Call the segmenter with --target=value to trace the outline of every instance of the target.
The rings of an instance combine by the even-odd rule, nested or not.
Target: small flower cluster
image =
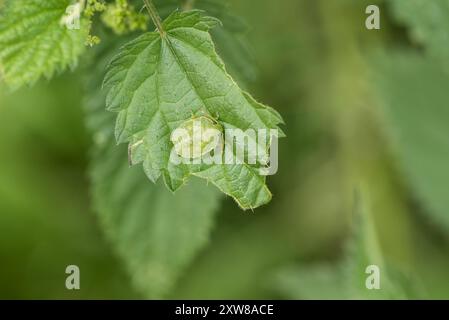
[[[96,12],[101,12],[105,11],[107,7],[104,1],[100,0],[87,0],[86,9],[85,7],[84,13],[86,16],[90,18],[93,17]]]
[[[107,7],[106,6],[105,2],[102,0],[87,0],[86,6],[84,10],[84,15],[91,20],[92,18],[97,12],[101,12],[105,11]],[[91,46],[93,46],[100,43],[101,39],[97,36],[89,34],[87,37],[86,41],[86,45]],[[91,21],[88,23],[92,24],[92,22]]]
[[[134,6],[130,5],[127,0],[116,0],[115,3],[107,5],[106,9],[102,16],[102,20],[105,25],[111,28],[115,33],[120,35],[123,34],[138,30],[146,30],[148,22],[149,21],[148,16],[135,10]]]

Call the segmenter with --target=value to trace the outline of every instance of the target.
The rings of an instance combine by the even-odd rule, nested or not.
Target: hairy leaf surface
[[[265,178],[259,174],[260,165],[240,164],[232,164],[195,165],[187,164],[175,165],[169,160],[173,146],[170,140],[171,133],[183,123],[194,116],[206,115],[218,122],[225,129],[237,128],[245,131],[249,129],[277,129],[282,120],[279,114],[271,108],[257,102],[247,93],[241,90],[226,71],[223,62],[217,54],[209,33],[210,29],[219,24],[217,19],[203,15],[200,11],[174,12],[163,23],[164,33],[153,32],[145,34],[125,45],[120,53],[111,62],[104,83],[109,90],[106,103],[108,110],[118,113],[115,135],[118,143],[130,143],[130,157],[133,164],[143,163],[144,169],[150,179],[155,183],[161,175],[169,189],[175,191],[185,184],[189,176],[194,175],[210,181],[225,193],[233,197],[243,209],[255,208],[270,201],[271,194],[265,183]]]
[[[228,0],[197,0],[193,1],[181,0],[153,0],[162,18],[166,18],[173,12],[177,10],[184,10],[197,9],[204,10],[208,14],[217,18],[222,22],[222,27],[215,28],[210,31],[218,53],[225,62],[227,70],[234,79],[236,79],[241,86],[252,82],[256,79],[258,72],[253,54],[248,42],[247,36],[248,26],[242,18],[234,14],[231,9]],[[132,0],[135,6],[141,5],[141,0]]]
[[[62,21],[66,13],[67,7],[71,4],[71,0],[28,0],[14,1],[8,0],[5,4],[0,16],[0,69],[5,82],[13,89],[26,84],[32,84],[42,76],[49,78],[56,72],[76,65],[78,58],[85,49],[85,42],[89,29],[87,20],[81,19],[79,29],[69,29]]]
[[[449,14],[449,1],[443,0],[434,0],[430,1],[420,0],[394,0],[390,2],[397,19],[401,22],[410,27],[413,40],[426,47],[426,51],[433,57],[439,60],[442,65],[449,71],[449,47],[447,44],[449,40],[449,21],[447,18]]]

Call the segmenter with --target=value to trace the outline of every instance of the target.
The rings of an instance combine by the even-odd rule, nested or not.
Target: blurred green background
[[[230,198],[223,198],[208,243],[182,273],[167,298],[211,299],[405,298],[449,298],[449,107],[449,27],[449,3],[438,0],[419,1],[311,0],[231,0],[230,10],[245,20],[250,29],[246,38],[255,61],[255,70],[250,70],[242,81],[258,99],[276,108],[284,116],[286,137],[280,144],[280,172],[267,180],[274,195],[272,203],[253,212],[242,212]],[[92,205],[88,173],[91,138],[85,124],[85,71],[81,68],[11,94],[0,91],[0,298],[74,298],[146,298],[133,284],[129,272],[106,239]],[[371,264],[381,265],[381,291],[369,292],[365,287],[365,267]],[[70,291],[65,288],[65,267],[72,263],[81,268],[81,290]],[[366,6],[377,3],[381,10],[381,30],[365,29]]]

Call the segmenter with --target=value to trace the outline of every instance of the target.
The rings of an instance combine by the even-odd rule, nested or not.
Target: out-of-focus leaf
[[[449,158],[449,76],[429,58],[427,59],[414,54],[402,52],[382,59],[380,63],[376,65],[376,82],[379,86],[380,94],[384,100],[386,120],[389,133],[393,139],[392,149],[396,154],[407,181],[415,194],[435,222],[449,229],[449,203],[448,190],[449,172],[448,168]]]
[[[386,264],[380,250],[373,224],[370,214],[361,199],[357,199],[355,206],[355,212],[353,234],[351,238],[347,240],[344,258],[333,264],[329,263],[315,264],[283,269],[276,275],[274,287],[282,294],[289,299],[403,299],[411,296],[414,292],[409,287],[405,276]],[[380,289],[368,289],[366,282],[371,273],[367,273],[369,266],[375,266],[380,272]]]
[[[443,64],[447,71],[449,71],[449,46],[447,45],[449,41],[449,1],[445,0],[390,0],[389,2],[398,21],[410,27],[412,39],[418,43],[425,46],[430,55],[438,60]]]
[[[81,19],[79,29],[69,29],[63,22],[67,7],[71,4],[71,0],[30,0],[14,1],[8,0],[0,15],[0,70],[5,81],[11,88],[15,89],[26,84],[32,84],[42,76],[49,78],[56,72],[76,65],[78,58],[85,49],[85,41],[89,31],[89,22],[85,19]]]
[[[4,86],[0,86],[0,118],[3,122],[0,128],[0,144],[3,150],[0,154],[0,239],[0,299],[118,299],[139,297],[127,282],[126,273],[120,266],[105,242],[90,210],[85,175],[85,153],[88,141],[84,129],[81,102],[81,80],[75,73],[58,77],[48,82],[42,82],[30,89],[23,88],[12,94],[6,94]],[[64,284],[67,276],[64,269],[71,264],[79,265],[81,272],[81,290],[67,290]]]
[[[104,110],[105,102],[105,94],[100,90],[102,80],[109,57],[102,55],[95,60],[96,68],[91,72],[88,86],[89,96],[87,103],[87,123],[94,137],[94,144],[92,148],[90,172],[94,205],[107,235],[127,267],[135,285],[148,297],[159,298],[167,294],[184,268],[206,244],[221,197],[219,192],[198,180],[193,180],[182,190],[174,195],[161,184],[152,184],[138,168],[130,168],[127,159],[127,149],[123,146],[116,146],[114,139],[114,115]],[[114,53],[114,48],[106,48],[108,53]]]
[[[282,269],[275,277],[275,287],[285,298],[298,300],[303,299],[322,299],[326,300],[331,299],[345,299],[349,298],[346,291],[341,289],[344,287],[344,279],[339,269],[332,265],[326,264],[320,264],[316,265],[301,266]]]
[[[408,297],[404,287],[403,278],[406,278],[401,273],[396,271],[384,258],[377,237],[376,226],[370,210],[369,199],[366,192],[357,191],[354,207],[353,237],[346,243],[346,256],[343,261],[341,267],[345,281],[345,285],[344,289],[348,292],[349,297],[353,299],[403,299]],[[371,271],[366,268],[371,266],[379,270],[380,282],[380,289],[368,289],[366,283]]]

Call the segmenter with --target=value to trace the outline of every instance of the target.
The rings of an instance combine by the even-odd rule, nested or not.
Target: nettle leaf
[[[146,178],[138,168],[130,169],[126,161],[126,148],[118,148],[110,141],[104,141],[108,146],[105,150],[96,152],[91,167],[91,174],[93,189],[93,200],[104,230],[114,245],[115,250],[122,259],[131,275],[134,286],[149,298],[159,298],[168,294],[185,267],[191,263],[198,253],[208,242],[210,233],[219,203],[220,195],[215,189],[205,186],[204,181],[192,180],[187,187],[174,195],[161,184],[151,186]]]
[[[397,158],[401,169],[414,195],[421,203],[434,222],[449,229],[449,203],[448,190],[449,172],[446,167],[449,162],[449,110],[448,106],[449,94],[448,88],[449,76],[433,59],[424,57],[420,55],[399,51],[394,54],[386,55],[379,57],[374,70],[376,76],[375,81],[378,85],[380,95],[385,107],[385,117],[389,134],[392,139],[392,150]]]
[[[89,22],[81,18],[79,29],[69,29],[64,23],[64,19],[67,15],[66,11],[71,2],[70,0],[29,0],[13,1],[6,1],[0,17],[0,69],[5,82],[13,89],[26,84],[32,84],[42,76],[49,78],[56,72],[76,65],[78,57],[85,51],[85,42],[89,32]]]
[[[206,16],[200,11],[174,12],[163,23],[163,33],[153,32],[147,33],[125,45],[111,63],[104,81],[104,86],[109,89],[106,102],[108,110],[118,113],[115,133],[118,143],[129,143],[130,157],[132,164],[142,163],[147,176],[155,183],[162,175],[168,188],[174,192],[185,184],[190,176],[198,176],[211,182],[225,193],[233,197],[243,209],[251,209],[267,203],[271,200],[271,194],[265,183],[265,177],[260,175],[260,164],[226,164],[200,165],[186,164],[176,165],[170,160],[173,144],[170,139],[172,133],[186,121],[193,117],[206,116],[220,124],[223,129],[257,130],[262,129],[278,130],[278,124],[283,123],[280,115],[273,109],[257,102],[247,93],[241,90],[226,71],[223,62],[216,53],[209,30],[220,23],[217,19]]]
[[[445,0],[434,0],[430,1],[420,0],[395,0],[390,2],[394,13],[399,21],[410,27],[412,39],[418,43],[424,45],[431,56],[439,60],[445,67],[449,71],[449,46],[446,45],[449,41],[449,21],[447,18],[449,14],[449,1]]]
[[[110,57],[99,52],[94,65],[90,68],[87,84],[86,117],[88,126],[94,137],[94,142],[91,152],[90,174],[92,189],[93,203],[106,234],[131,275],[134,285],[148,298],[160,298],[168,294],[185,267],[190,264],[197,254],[208,242],[214,219],[222,196],[215,188],[206,186],[204,181],[197,179],[192,181],[175,196],[161,184],[152,185],[138,167],[130,169],[126,158],[127,151],[126,146],[116,146],[114,135],[114,114],[106,112],[104,108],[105,94],[100,90],[105,67]],[[108,53],[116,49],[102,45],[98,46]]]
[[[230,10],[229,1],[223,0],[197,0],[193,2],[186,0],[155,0],[154,2],[158,10],[161,17],[166,18],[174,11],[179,10],[184,10],[188,7],[194,5],[195,9],[200,9],[217,18],[222,22],[222,27],[215,28],[210,31],[218,53],[226,63],[227,70],[232,77],[237,80],[240,85],[250,83],[256,79],[258,71],[256,67],[256,62],[246,36],[249,28],[245,21],[240,17],[237,16]],[[133,3],[137,6],[141,4],[141,0],[134,0]]]

